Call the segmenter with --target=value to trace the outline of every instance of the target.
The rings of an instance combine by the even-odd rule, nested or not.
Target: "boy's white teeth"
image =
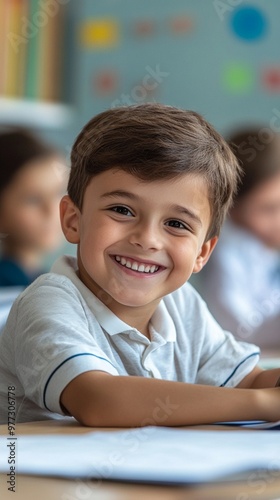
[[[153,273],[159,270],[159,266],[153,265],[138,264],[137,262],[133,261],[131,261],[123,257],[121,257],[117,255],[116,257],[115,255],[115,260],[121,264],[123,266],[136,271],[144,273]]]

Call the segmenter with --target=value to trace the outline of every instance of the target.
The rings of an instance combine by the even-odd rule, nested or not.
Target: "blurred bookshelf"
[[[74,112],[67,99],[67,85],[64,53],[67,30],[66,21],[67,6],[65,2],[44,2],[40,0],[0,0],[0,124],[13,124],[52,129],[65,127],[71,122]]]

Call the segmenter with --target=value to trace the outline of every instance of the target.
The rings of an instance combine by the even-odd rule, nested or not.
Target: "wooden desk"
[[[256,475],[252,475],[251,479],[243,482],[219,483],[195,486],[161,486],[123,483],[104,481],[96,483],[93,481],[73,480],[43,477],[16,475],[16,493],[12,494],[7,488],[6,478],[5,474],[0,474],[0,500],[9,500],[16,498],[23,500],[191,500],[267,500],[280,498],[280,476],[268,476],[267,479],[262,479]],[[16,429],[16,435],[39,434],[79,434],[100,430],[109,432],[116,429],[101,429],[84,427],[80,425],[74,420],[49,421],[17,424]],[[191,428],[201,432],[206,429],[210,429],[217,433],[221,429],[225,429],[229,432],[234,432],[234,428],[218,426],[214,428],[210,426],[197,426]],[[7,433],[6,425],[0,425],[0,436],[6,437]]]

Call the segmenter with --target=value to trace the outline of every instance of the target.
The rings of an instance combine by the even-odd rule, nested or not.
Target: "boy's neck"
[[[159,303],[148,304],[147,306],[137,307],[133,307],[125,306],[118,303],[115,302],[111,303],[109,309],[120,319],[131,327],[136,329],[150,340],[149,324],[152,317],[158,304]]]
[[[108,295],[103,291],[102,296],[102,300],[98,292],[97,285],[94,286],[92,281],[89,281],[85,275],[85,278],[79,268],[76,273],[79,278],[91,291],[96,297],[100,300],[120,319],[131,327],[136,329],[145,336],[150,339],[149,326],[150,320],[154,313],[160,301],[160,299],[144,306],[134,307],[121,304],[115,301]]]
[[[79,278],[90,291],[100,300],[120,319],[128,325],[137,330],[148,338],[150,338],[149,329],[149,323],[161,299],[160,298],[146,304],[137,306],[138,305],[127,305],[117,301],[116,299],[103,289],[93,279],[86,270],[80,256],[80,252],[78,250],[77,259],[77,269],[76,273]]]
[[[149,311],[147,308],[127,307],[119,305],[121,307],[113,307],[109,309],[123,321],[132,327],[136,329],[150,340],[149,324],[156,307],[155,304]]]

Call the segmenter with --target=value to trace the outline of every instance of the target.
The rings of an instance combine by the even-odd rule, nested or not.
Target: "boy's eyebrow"
[[[171,208],[172,209],[182,214],[184,214],[188,216],[195,222],[201,226],[202,226],[202,222],[199,216],[194,213],[194,212],[187,208],[179,205],[172,205]]]
[[[187,208],[177,204],[170,206],[170,210],[171,209],[182,214],[184,214],[188,216],[195,222],[201,226],[202,226],[202,222],[198,215],[197,216],[194,212]],[[118,197],[125,197],[134,200],[139,200],[138,196],[130,192],[123,190],[113,190],[115,191],[107,192],[101,195],[101,198]]]
[[[138,199],[140,198],[136,195],[130,192],[128,192],[124,190],[114,190],[116,191],[107,192],[101,195],[101,198],[112,197],[126,197],[132,199]]]

